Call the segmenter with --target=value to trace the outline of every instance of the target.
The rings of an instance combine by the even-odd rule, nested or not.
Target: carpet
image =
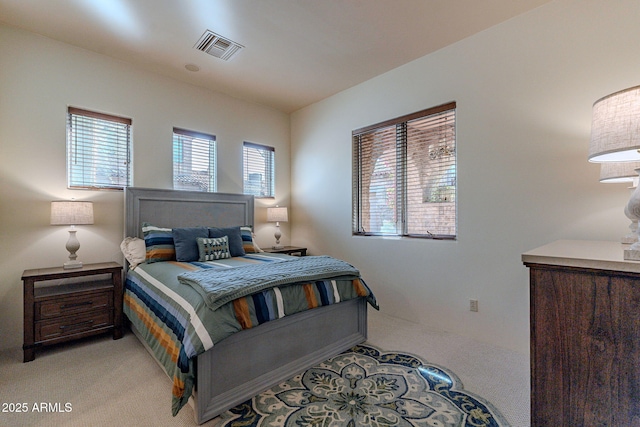
[[[220,415],[222,427],[258,427],[293,426],[297,427],[424,426],[507,426],[503,416],[488,402],[464,390],[462,384],[455,374],[442,367],[427,363],[412,355],[395,352],[384,352],[369,345],[359,345],[304,372],[239,405]]]

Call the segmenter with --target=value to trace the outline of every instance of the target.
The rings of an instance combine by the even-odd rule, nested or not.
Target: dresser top
[[[522,260],[525,264],[540,264],[575,267],[640,273],[640,261],[624,260],[624,249],[630,247],[619,242],[601,241],[571,240],[559,240],[554,242],[523,253]]]

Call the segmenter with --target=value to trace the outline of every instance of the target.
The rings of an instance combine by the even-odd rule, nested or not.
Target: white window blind
[[[130,119],[68,107],[67,136],[67,171],[69,188],[121,189],[131,184],[130,157],[131,133],[131,119]]]
[[[215,192],[217,188],[216,175],[216,141],[215,136],[197,132],[177,128],[173,128],[173,188],[177,190],[185,190],[211,192]]]
[[[454,239],[457,233],[456,180],[455,103],[450,103],[353,131],[353,235],[388,235],[431,238]]]
[[[244,194],[252,195],[256,197],[275,197],[275,148],[248,142],[244,142],[243,151],[243,170]]]

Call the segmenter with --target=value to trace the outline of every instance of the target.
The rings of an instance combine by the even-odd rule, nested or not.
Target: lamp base
[[[273,247],[272,245],[272,249],[282,249],[283,247],[280,243],[281,233],[280,229],[279,222],[276,222],[276,230],[274,236],[276,240],[276,243]]]
[[[63,269],[76,269],[82,267],[82,262],[77,260],[77,256],[76,252],[80,249],[80,244],[77,238],[76,233],[75,226],[72,225],[69,231],[69,238],[66,244],[66,248],[69,253],[69,260],[63,264]]]
[[[71,260],[64,263],[63,266],[64,269],[73,269],[82,268],[83,265],[81,261],[73,260]]]

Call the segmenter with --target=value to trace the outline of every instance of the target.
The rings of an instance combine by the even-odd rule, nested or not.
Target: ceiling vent
[[[223,37],[209,30],[206,30],[194,47],[199,50],[226,61],[230,60],[237,52],[241,50],[244,46]]]

